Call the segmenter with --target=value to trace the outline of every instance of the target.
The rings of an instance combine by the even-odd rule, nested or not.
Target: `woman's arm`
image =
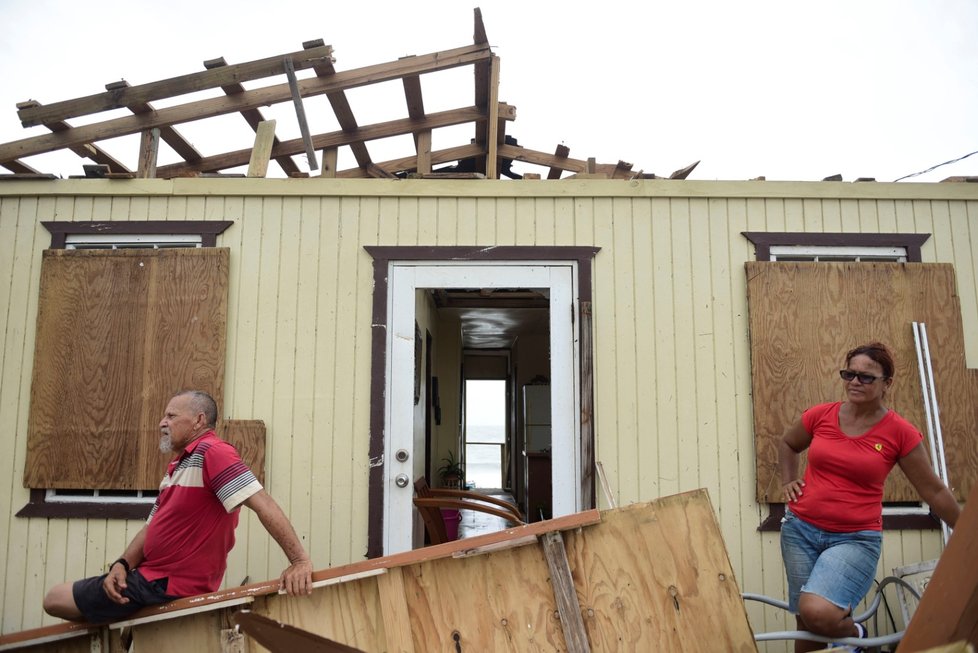
[[[898,461],[901,468],[920,496],[941,519],[953,528],[961,512],[960,506],[950,491],[933,470],[922,442],[908,454]]]
[[[787,502],[796,501],[803,493],[804,481],[798,478],[799,454],[808,448],[812,440],[812,436],[805,429],[800,418],[786,430],[779,444],[778,450],[782,484],[782,491]]]

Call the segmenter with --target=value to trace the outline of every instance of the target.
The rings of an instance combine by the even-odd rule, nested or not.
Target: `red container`
[[[461,518],[460,511],[456,509],[441,509],[441,512],[445,527],[448,539],[453,541],[458,539],[458,529]]]

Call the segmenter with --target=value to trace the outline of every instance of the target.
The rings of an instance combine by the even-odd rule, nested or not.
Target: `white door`
[[[498,262],[469,263],[438,262],[391,262],[389,271],[388,332],[385,428],[384,555],[412,549],[413,499],[413,481],[423,470],[423,452],[414,449],[415,292],[420,289],[455,288],[528,288],[545,290],[549,294],[550,316],[553,516],[565,515],[579,511],[581,504],[578,350],[578,330],[573,316],[577,314],[576,264],[565,262],[527,264]]]

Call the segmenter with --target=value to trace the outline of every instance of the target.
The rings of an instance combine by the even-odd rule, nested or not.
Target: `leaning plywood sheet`
[[[241,608],[361,651],[425,652],[430,651],[756,651],[746,613],[706,490],[699,490],[597,514],[593,511],[316,573],[312,597],[290,597],[274,593],[274,582],[239,588],[211,596],[182,599],[165,608],[142,612],[130,625],[136,650],[160,652],[181,650],[222,652],[222,632],[232,628],[231,612]],[[249,638],[250,652],[268,650]]]

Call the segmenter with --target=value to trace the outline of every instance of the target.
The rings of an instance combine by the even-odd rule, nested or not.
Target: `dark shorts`
[[[127,573],[127,588],[122,592],[130,601],[125,604],[119,604],[111,600],[104,591],[103,582],[107,574],[75,581],[72,590],[75,603],[86,620],[91,623],[101,623],[122,620],[146,606],[157,605],[178,598],[166,594],[168,579],[163,578],[152,581],[146,581],[136,569]]]

